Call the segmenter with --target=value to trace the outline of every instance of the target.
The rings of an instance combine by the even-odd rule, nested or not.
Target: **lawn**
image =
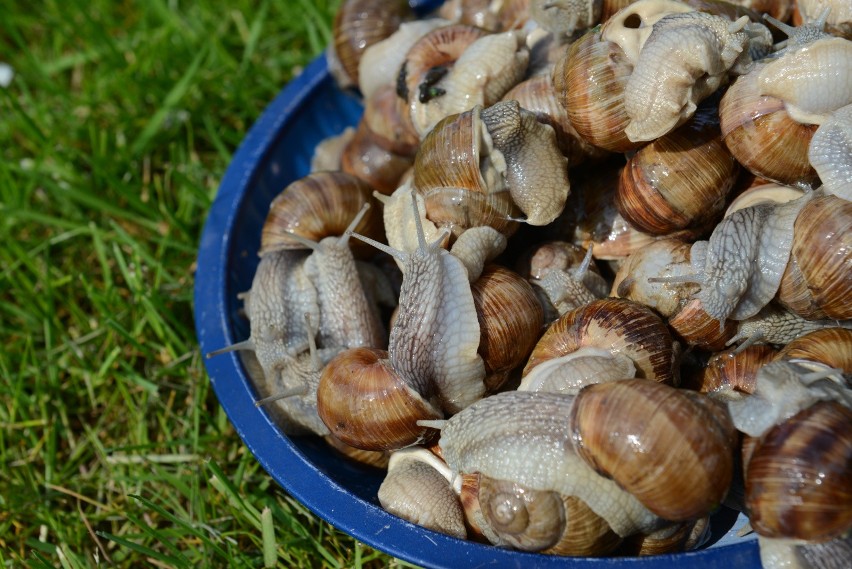
[[[259,466],[234,432],[211,390],[193,328],[192,301],[196,248],[206,215],[227,165],[244,134],[281,87],[326,46],[337,0],[225,1],[5,0],[0,18],[0,239],[0,454],[0,558],[4,566],[63,567],[128,566],[268,566],[341,567],[403,565],[333,530],[284,493]]]

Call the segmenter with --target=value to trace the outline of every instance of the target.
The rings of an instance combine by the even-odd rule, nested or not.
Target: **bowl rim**
[[[462,540],[431,531],[392,515],[352,494],[314,466],[271,420],[267,413],[255,407],[253,387],[237,354],[232,352],[204,360],[210,380],[219,401],[241,439],[269,475],[287,492],[320,518],[362,542],[395,557],[426,567],[452,567],[487,564],[511,567],[535,566],[583,569],[606,567],[717,567],[726,569],[760,567],[756,542],[750,541],[692,552],[637,558],[571,558],[508,550]],[[194,292],[195,324],[202,354],[235,342],[227,311],[227,269],[232,246],[231,234],[255,176],[292,116],[311,101],[311,95],[329,76],[325,56],[320,56],[311,62],[300,75],[283,88],[253,125],[234,155],[221,181],[216,198],[209,211],[199,244]]]

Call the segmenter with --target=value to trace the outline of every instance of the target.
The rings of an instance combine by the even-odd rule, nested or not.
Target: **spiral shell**
[[[835,369],[839,369],[848,374],[852,373],[852,330],[841,328],[823,328],[803,335],[791,341],[781,349],[776,358],[800,362],[814,362]]]
[[[835,538],[852,529],[852,433],[852,411],[835,402],[824,401],[817,403],[767,432],[752,455],[746,476],[746,505],[753,528],[761,535],[771,537],[784,537],[818,541]]]
[[[406,0],[346,0],[337,11],[333,27],[333,43],[334,51],[350,83],[358,84],[358,69],[360,58],[365,49],[389,36],[396,31],[402,21],[413,18],[413,13]]]
[[[640,231],[655,235],[664,235],[689,228],[696,238],[714,224],[721,215],[728,194],[733,186],[738,174],[737,163],[722,143],[719,129],[715,122],[716,108],[709,105],[684,125],[644,146],[631,157],[622,172],[615,198],[615,204],[622,216]]]
[[[783,275],[778,292],[779,301],[790,310],[808,319],[834,318],[841,320],[852,319],[852,304],[848,300],[852,291],[852,244],[850,240],[852,225],[852,203],[830,195],[816,197],[803,208],[793,228],[793,240],[790,258]]]
[[[416,424],[418,420],[441,418],[441,412],[405,381],[389,364],[387,351],[368,348],[354,348],[340,353],[323,369],[317,392],[317,404],[319,416],[333,435],[348,445],[365,450],[392,450],[419,443],[427,439],[430,434],[429,430]]]
[[[377,205],[372,195],[372,187],[353,175],[341,172],[315,172],[293,182],[274,198],[262,230],[260,252],[261,256],[273,251],[283,249],[306,249],[305,245],[289,237],[293,233],[317,243],[327,236],[342,236],[348,226],[365,204]],[[356,231],[375,239],[381,239],[383,235],[378,207],[371,207],[356,227]],[[354,249],[363,253],[368,249],[353,242]]]
[[[478,498],[483,518],[499,540],[498,545],[508,545],[526,551],[538,551],[548,554],[579,556],[586,555],[603,555],[613,550],[621,541],[604,520],[591,511],[586,504],[576,497],[560,496],[557,492],[532,490],[514,482],[494,479],[490,477],[479,475]]]
[[[818,126],[811,124],[803,124],[791,119],[782,100],[762,93],[757,79],[766,62],[757,62],[750,72],[737,78],[724,94],[720,102],[719,115],[723,139],[727,147],[740,164],[759,177],[785,184],[807,184],[815,181],[816,175],[807,157],[809,143]]]
[[[700,381],[688,386],[700,392],[711,394],[719,394],[726,397],[752,393],[755,388],[757,373],[761,367],[775,358],[779,352],[769,345],[754,345],[742,350],[727,350],[712,356],[701,374]]]
[[[413,187],[423,197],[426,209],[426,216],[438,226],[450,228],[456,236],[471,227],[489,225],[509,237],[517,228],[517,222],[511,220],[521,214],[501,180],[506,164],[497,154],[493,155],[493,145],[481,118],[481,107],[476,107],[469,111],[448,117],[439,122],[424,140],[415,158]]]
[[[478,352],[485,365],[487,375],[485,381],[489,391],[494,391],[505,382],[510,372],[524,362],[541,335],[543,326],[543,311],[529,283],[515,273],[498,265],[489,265],[471,287],[472,294],[480,327],[480,341]]]
[[[625,152],[638,148],[641,144],[628,139],[624,130],[630,119],[624,109],[624,91],[633,69],[629,60],[620,47],[612,42],[602,41],[600,31],[591,30],[570,45],[564,57],[557,61],[552,74],[552,82],[559,102],[565,109],[573,127],[583,139],[595,146],[614,152]]]
[[[683,521],[707,515],[718,507],[728,490],[733,474],[734,428],[726,411],[704,396],[645,380],[625,380],[617,382],[590,385],[581,391],[571,411],[572,437],[581,456],[599,472],[611,477],[655,513],[668,520]],[[619,424],[615,434],[607,425]]]
[[[595,301],[566,314],[554,323],[545,333],[534,349],[524,370],[524,375],[529,374],[536,366],[549,359],[565,355],[585,346],[596,347],[626,356],[634,362],[638,377],[671,384],[678,382],[673,342],[666,326],[658,316],[645,306],[624,299],[604,299]]]

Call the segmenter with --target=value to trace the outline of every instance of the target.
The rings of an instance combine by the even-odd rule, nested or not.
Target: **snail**
[[[677,232],[683,237],[698,237],[717,222],[723,211],[727,196],[733,187],[739,172],[738,165],[722,142],[717,120],[717,106],[702,104],[691,119],[682,126],[656,139],[633,154],[622,171],[614,203],[619,212],[635,228],[651,235],[665,235]]]
[[[838,370],[824,367],[817,371],[812,371],[800,364],[786,360],[777,360],[761,367],[757,375],[754,392],[748,397],[727,402],[736,429],[752,437],[761,436],[774,425],[789,418],[818,401],[837,401],[852,409],[852,390],[836,380]]]
[[[740,76],[722,98],[720,105],[720,122],[725,143],[740,163],[758,176],[785,184],[811,185],[817,176],[808,159],[808,145],[815,131],[831,112],[852,102],[852,90],[844,78],[849,76],[848,62],[852,56],[852,41],[832,37],[822,31],[825,22],[824,13],[816,21],[796,28],[768,18],[777,27],[790,36],[780,55],[757,62],[747,74]]]
[[[549,360],[567,355],[583,347],[592,347],[629,358],[636,369],[636,376],[663,383],[677,384],[679,380],[676,363],[677,355],[675,344],[660,317],[643,305],[626,300],[609,298],[594,301],[567,313],[550,326],[536,345],[524,370],[524,376],[529,375],[538,366]]]
[[[338,9],[333,26],[333,42],[327,50],[329,65],[337,82],[344,88],[357,84],[360,58],[365,49],[394,33],[402,22],[413,17],[413,13],[406,0],[381,1],[371,0],[345,0]]]
[[[717,225],[708,241],[697,241],[691,248],[691,263],[696,273],[680,277],[653,278],[653,282],[693,282],[701,285],[698,297],[707,313],[719,322],[719,328],[723,329],[725,318],[741,320],[754,315],[776,295],[788,260],[793,239],[793,225],[800,211],[814,195],[809,193],[795,200],[780,204],[761,204],[735,211]]]
[[[489,106],[496,102],[523,77],[529,62],[529,51],[525,44],[523,33],[511,31],[490,35],[479,28],[458,24],[435,29],[412,46],[400,70],[398,82],[398,94],[408,103],[413,125],[422,139],[443,117],[466,111],[476,105]]]
[[[391,366],[422,394],[437,390],[443,408],[450,412],[457,411],[482,397],[486,388],[482,381],[485,375],[485,366],[477,351],[479,345],[480,331],[466,269],[461,262],[440,246],[444,236],[431,243],[426,242],[413,191],[411,197],[419,245],[416,251],[409,253],[396,250],[357,234],[352,235],[389,254],[403,264],[403,287],[400,293],[398,318],[391,330],[388,349]],[[453,338],[452,342],[443,341],[445,337]]]
[[[645,380],[627,380],[587,386],[575,397],[545,392],[505,392],[483,399],[444,422],[420,421],[424,425],[441,427],[441,448],[447,465],[457,472],[479,472],[495,478],[513,481],[533,489],[553,491],[580,497],[621,536],[657,530],[663,524],[657,516],[670,520],[693,519],[713,510],[725,494],[732,475],[732,427],[724,411],[697,395]],[[620,416],[620,435],[612,436],[605,426],[609,417]],[[668,421],[667,429],[671,427],[674,438],[664,437],[659,430]],[[617,482],[593,475],[589,465]],[[684,420],[700,422],[694,430],[679,422]],[[699,438],[691,443],[674,439],[682,436]],[[651,415],[642,410],[645,404],[658,409]],[[638,416],[636,425],[625,423],[631,414]],[[712,457],[701,467],[699,456]]]
[[[793,23],[798,26],[804,21],[809,21],[817,19],[826,11],[825,22],[825,30],[830,34],[852,40],[852,7],[844,0],[797,0],[792,16]],[[783,17],[778,19],[784,21]]]
[[[555,315],[551,320],[585,304],[607,295],[607,285],[593,261],[593,248],[589,248],[584,255],[582,248],[566,242],[546,242],[536,248],[530,259],[529,280],[546,297],[541,299],[546,311],[552,311]]]
[[[632,73],[625,87],[624,108],[630,120],[624,132],[631,141],[644,141],[656,139],[675,128],[693,114],[699,102],[708,96],[722,84],[729,70],[743,68],[751,61],[747,47],[749,36],[744,30],[749,18],[745,16],[733,23],[724,18],[696,12],[667,15],[654,23],[650,34],[641,48]]]
[[[429,529],[462,539],[466,539],[467,533],[465,528],[463,511],[458,494],[460,490],[460,478],[453,479],[452,473],[441,460],[425,448],[413,448],[396,451],[391,455],[387,473],[378,491],[379,502],[386,511]]]
[[[561,213],[570,190],[567,174],[567,161],[558,150],[553,129],[536,121],[534,115],[520,108],[516,101],[504,101],[484,109],[479,106],[458,115],[452,115],[440,121],[424,140],[415,158],[413,187],[424,197],[427,217],[441,227],[448,227],[456,237],[470,227],[488,225],[507,235],[513,233],[517,221],[524,221],[532,225],[544,225],[551,222]]]

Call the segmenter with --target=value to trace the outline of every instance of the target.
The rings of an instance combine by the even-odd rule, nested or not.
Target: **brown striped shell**
[[[774,427],[764,435],[751,456],[746,475],[746,507],[753,527],[760,535],[822,541],[837,537],[852,529],[852,411],[834,401],[821,401],[800,412],[788,420]]]
[[[758,62],[752,71],[737,78],[721,98],[719,113],[722,136],[725,144],[739,163],[757,176],[783,184],[812,183],[817,177],[808,159],[808,146],[818,125],[800,123],[793,120],[786,111],[783,101],[774,97],[761,94],[757,78],[765,63]]]
[[[593,145],[614,152],[625,152],[638,148],[642,144],[630,141],[623,130],[630,120],[624,108],[624,90],[633,68],[623,51],[616,44],[602,40],[600,31],[591,30],[569,46],[564,57],[557,62],[552,75],[552,81],[559,102],[566,110],[571,123],[580,136]]]
[[[621,541],[604,520],[591,511],[586,504],[576,497],[560,496],[557,492],[534,490],[513,482],[478,475],[478,492],[476,497],[484,519],[499,540],[495,545],[508,545],[524,551],[536,551],[547,554],[578,556],[593,555],[604,555],[612,551]]]
[[[342,172],[315,172],[293,182],[274,198],[262,230],[260,254],[283,249],[305,249],[304,245],[289,238],[288,234],[295,233],[316,243],[329,236],[341,236],[366,202],[372,206],[355,229],[358,233],[382,240],[383,236],[381,213],[372,195],[373,190],[367,183],[352,175]],[[354,249],[359,251],[359,245],[352,243]],[[366,251],[366,247],[360,247],[360,251]]]
[[[517,100],[521,107],[533,113],[538,121],[549,125],[554,129],[559,149],[568,160],[568,167],[576,166],[588,159],[602,158],[607,152],[588,143],[576,132],[569,119],[565,109],[557,100],[550,75],[541,74],[532,77],[520,83],[514,87],[504,96],[502,100]]]
[[[416,424],[420,419],[436,419],[442,416],[441,412],[414,389],[390,366],[387,351],[369,348],[354,348],[342,352],[326,365],[321,376],[317,393],[317,407],[320,417],[333,435],[348,445],[365,450],[392,450],[419,443],[427,439],[430,434],[429,430]]]
[[[653,512],[667,520],[684,521],[708,515],[717,508],[726,494],[733,475],[733,455],[735,443],[735,431],[727,411],[703,395],[645,380],[626,380],[587,386],[579,394],[571,411],[572,435],[578,454],[600,473],[612,478]]]
[[[652,310],[640,304],[627,300],[610,298],[595,301],[566,314],[554,323],[545,333],[534,349],[524,370],[524,375],[546,360],[568,354],[584,346],[596,347],[626,356],[634,362],[638,377],[675,385],[679,380],[675,363],[676,357],[673,341],[665,324]]]
[[[724,349],[728,341],[737,333],[737,322],[730,320],[726,320],[721,328],[718,320],[709,315],[698,298],[694,298],[684,305],[682,309],[669,319],[668,324],[676,337],[683,340],[688,345],[711,351],[718,351]]]
[[[818,363],[836,369],[840,369],[847,374],[852,374],[852,330],[844,328],[823,328],[803,335],[791,341],[782,348],[775,359],[800,360]]]
[[[790,310],[808,319],[832,318],[842,320],[852,319],[852,303],[848,301],[852,295],[852,203],[830,195],[817,196],[801,210],[793,229],[793,244],[789,262],[784,273],[778,295],[780,302]]]
[[[517,228],[517,221],[511,221],[522,214],[501,181],[500,165],[492,165],[490,155],[493,148],[483,134],[485,130],[480,114],[481,108],[476,107],[470,111],[448,117],[439,122],[423,141],[415,158],[413,187],[424,199],[427,217],[440,228],[447,227],[456,235],[471,227],[489,225],[509,237]]]
[[[352,83],[358,84],[358,65],[362,54],[367,48],[391,35],[403,21],[410,19],[414,16],[407,0],[345,0],[337,11],[333,26],[333,47],[341,66]]]
[[[726,395],[736,391],[739,395],[754,393],[757,374],[760,367],[773,360],[778,354],[777,350],[768,345],[752,345],[741,351],[732,349],[718,353],[711,357],[703,371],[697,384],[688,386],[700,392],[711,394],[719,392]]]
[[[487,375],[485,381],[488,391],[494,391],[506,381],[510,372],[524,362],[541,335],[543,326],[543,310],[530,284],[516,273],[498,265],[489,265],[471,286],[471,290],[480,327],[480,341],[478,352],[485,365]]]
[[[714,225],[722,214],[727,196],[734,184],[738,173],[738,165],[722,142],[716,118],[716,109],[712,106],[703,107],[685,125],[655,140],[638,150],[629,160],[622,172],[615,198],[615,204],[622,216],[640,231],[655,235],[664,235],[688,228],[693,239]]]

